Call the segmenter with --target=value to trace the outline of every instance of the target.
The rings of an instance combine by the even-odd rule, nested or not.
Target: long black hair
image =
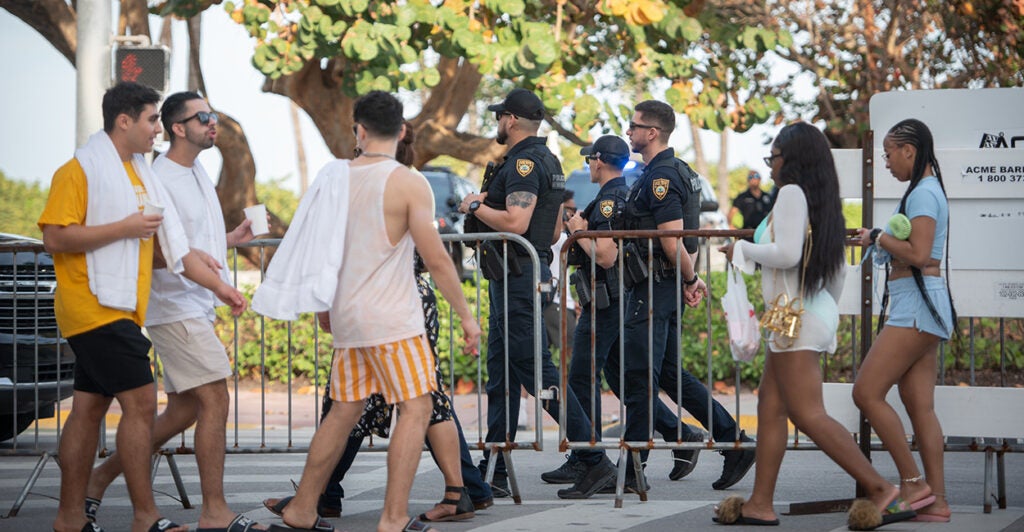
[[[807,200],[810,226],[812,230],[812,244],[806,271],[803,291],[805,296],[823,289],[841,272],[845,261],[845,224],[839,190],[839,181],[828,141],[822,132],[808,123],[799,122],[784,126],[772,145],[778,149],[783,161],[779,175],[775,177],[780,186],[795,184],[801,188]]]
[[[910,194],[924,177],[925,167],[931,166],[932,172],[938,180],[944,196],[946,195],[939,164],[935,155],[933,137],[928,127],[918,119],[905,119],[896,124],[888,131],[887,135],[897,146],[904,145],[915,146],[916,152],[909,185],[900,202],[900,212],[905,211],[906,202]]]

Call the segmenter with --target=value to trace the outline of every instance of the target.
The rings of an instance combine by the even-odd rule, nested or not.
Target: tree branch
[[[0,7],[5,9],[38,32],[46,40],[74,66],[75,62],[75,53],[77,46],[77,19],[76,12],[64,0],[0,0]]]

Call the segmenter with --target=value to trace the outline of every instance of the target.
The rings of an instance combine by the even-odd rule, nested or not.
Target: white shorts
[[[167,393],[181,393],[208,383],[225,379],[233,374],[224,346],[216,334],[212,323],[202,318],[191,318],[166,324],[150,326],[146,328],[157,354],[162,362],[164,373],[164,388]]]

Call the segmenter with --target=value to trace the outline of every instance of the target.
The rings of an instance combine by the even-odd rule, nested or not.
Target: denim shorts
[[[939,324],[933,317],[913,277],[913,276],[889,281],[888,288],[890,296],[888,316],[886,326],[913,328],[945,340],[949,340],[952,330],[952,312],[947,289],[943,277],[923,276],[925,289],[931,302],[944,324]]]

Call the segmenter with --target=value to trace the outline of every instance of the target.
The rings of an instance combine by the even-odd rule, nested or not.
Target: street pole
[[[102,128],[103,122],[101,105],[104,92],[109,86],[111,78],[111,56],[110,45],[112,34],[112,2],[108,0],[78,0],[77,5],[77,33],[78,39],[76,55],[76,146],[82,146],[91,134]]]

